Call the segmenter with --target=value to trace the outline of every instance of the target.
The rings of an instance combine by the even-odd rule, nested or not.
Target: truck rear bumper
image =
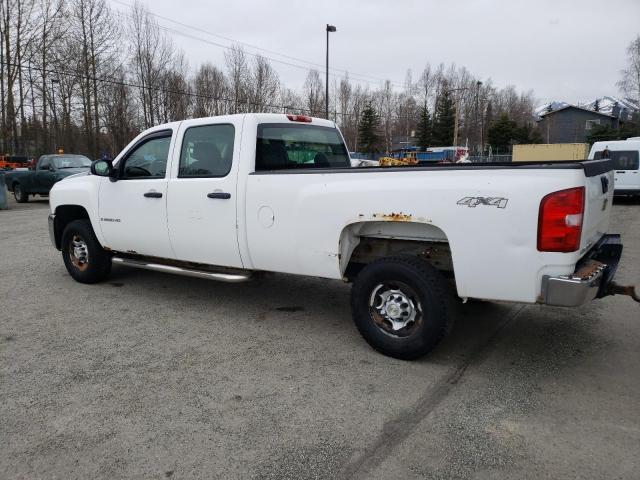
[[[619,188],[621,189],[616,188],[614,191],[614,196],[640,196],[640,187],[638,188]]]
[[[580,306],[594,299],[605,296],[607,287],[614,277],[622,252],[622,244],[619,234],[608,234],[603,237],[581,260],[576,267],[576,271],[572,275],[558,276],[544,276],[542,282],[542,302],[548,305],[559,306]]]

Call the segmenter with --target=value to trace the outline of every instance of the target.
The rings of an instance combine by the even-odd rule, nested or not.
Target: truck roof
[[[183,120],[189,122],[198,121],[198,123],[206,123],[207,120],[218,122],[228,119],[235,119],[243,117],[252,117],[259,123],[291,123],[296,122],[288,117],[292,117],[301,116],[296,114],[272,113],[243,113],[236,114],[206,117],[191,118]],[[177,121],[154,126],[141,133],[150,133],[156,131],[160,131],[168,129],[177,129],[183,121]],[[333,127],[337,126],[333,121],[317,117],[308,117],[313,120],[310,122],[299,122],[302,124],[308,124],[320,126]]]
[[[640,139],[630,139],[626,140],[622,140],[602,141],[593,143],[592,151],[598,151],[606,147],[612,150],[640,150]]]

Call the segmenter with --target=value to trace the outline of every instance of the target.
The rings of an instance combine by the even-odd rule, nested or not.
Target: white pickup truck
[[[597,297],[616,293],[612,279],[622,252],[620,236],[607,234],[613,194],[613,172],[609,159],[569,163],[459,164],[390,168],[353,166],[340,133],[333,122],[304,116],[277,114],[246,114],[187,120],[158,126],[141,133],[112,161],[94,161],[90,173],[72,176],[56,184],[50,194],[49,228],[54,245],[61,251],[67,270],[78,282],[93,283],[106,278],[113,263],[230,282],[249,280],[255,272],[278,272],[352,281],[352,318],[365,339],[377,350],[396,358],[411,359],[424,355],[444,336],[450,324],[452,300],[458,297],[576,307]]]

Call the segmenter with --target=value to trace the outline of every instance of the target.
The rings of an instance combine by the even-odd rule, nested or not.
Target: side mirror
[[[45,171],[51,171],[52,169],[50,165],[46,165],[41,167],[40,166],[40,170]]]
[[[90,169],[91,173],[94,175],[105,177],[112,177],[114,170],[111,162],[106,160],[97,160],[92,162]]]

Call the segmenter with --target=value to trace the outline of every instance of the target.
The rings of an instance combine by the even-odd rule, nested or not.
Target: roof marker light
[[[312,121],[312,117],[303,115],[297,115],[287,114],[287,118],[291,121],[298,122],[311,123]]]

